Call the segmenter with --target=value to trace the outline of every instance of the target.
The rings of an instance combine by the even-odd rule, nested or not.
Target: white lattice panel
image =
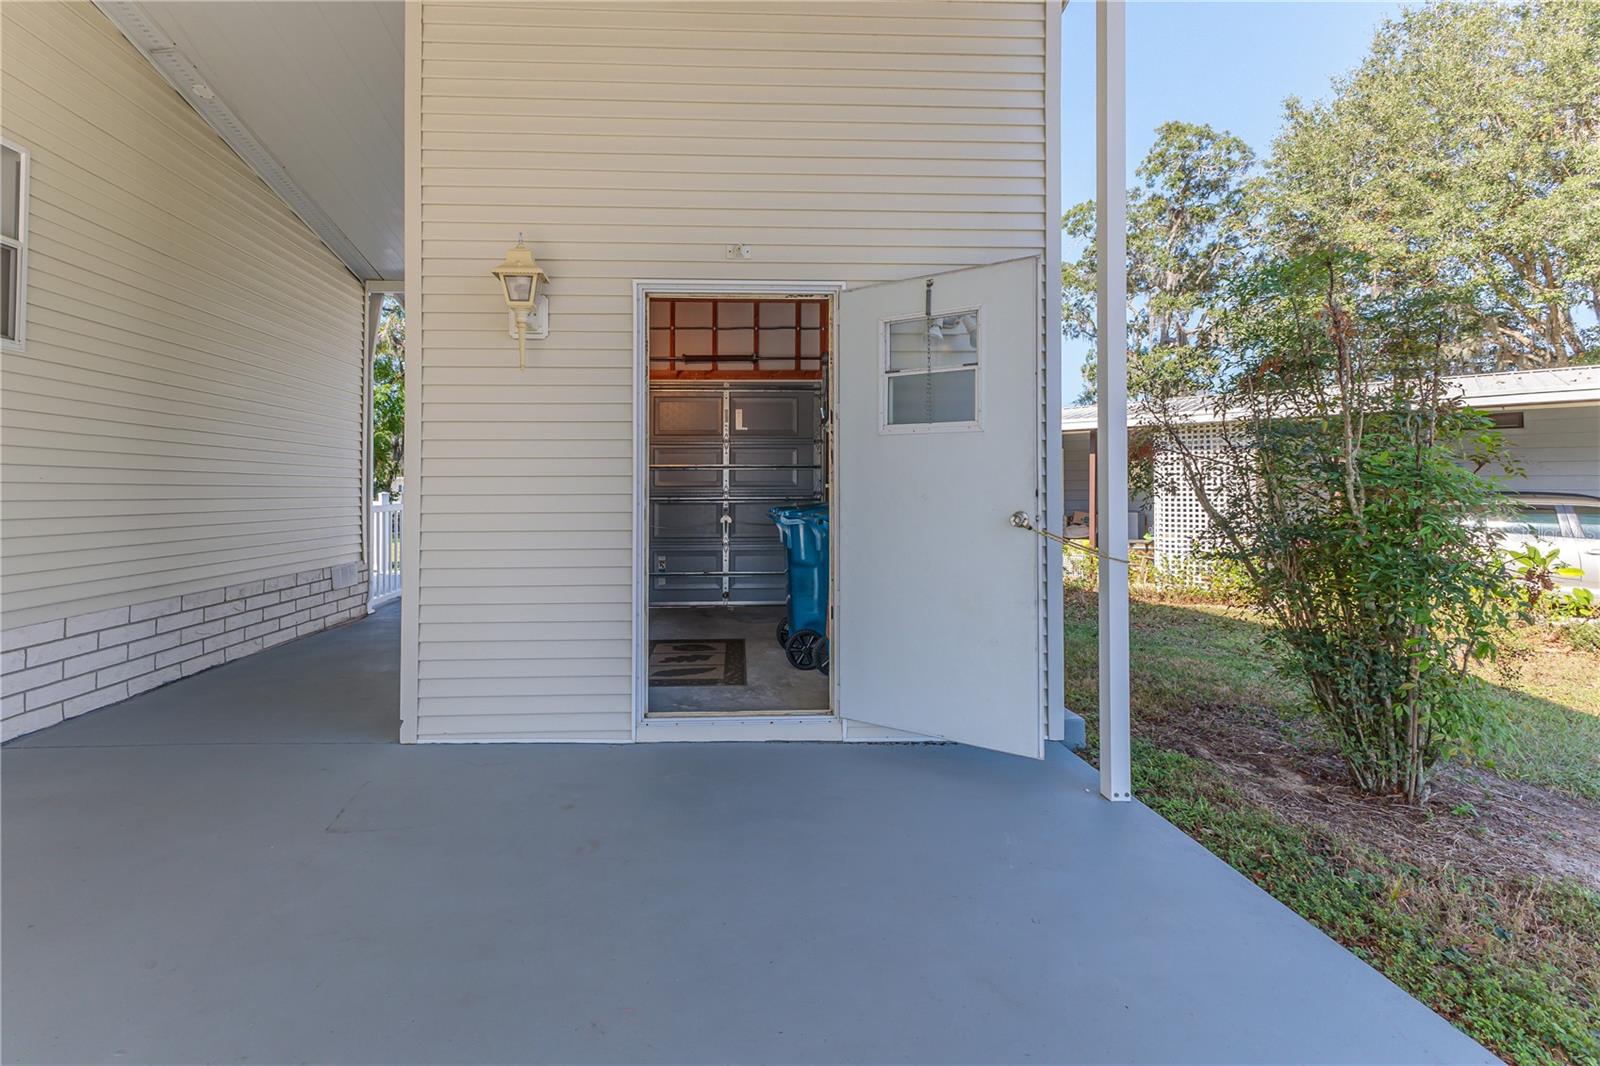
[[[1212,530],[1212,525],[1185,471],[1177,451],[1170,447],[1162,447],[1158,454],[1156,473],[1157,492],[1154,507],[1154,547],[1157,571],[1162,572],[1180,572],[1189,570],[1194,564],[1191,556]],[[1181,432],[1182,440],[1204,469],[1206,458],[1221,459],[1225,453],[1224,431],[1219,425],[1194,426]],[[1205,483],[1214,497],[1223,480],[1219,475],[1207,474]]]

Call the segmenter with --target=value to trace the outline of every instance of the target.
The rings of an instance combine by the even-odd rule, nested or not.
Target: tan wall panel
[[[413,257],[406,272],[422,306],[412,308],[419,477],[407,486],[422,534],[417,586],[408,602],[418,639],[404,650],[419,698],[410,715],[418,739],[619,740],[631,735],[633,280],[663,278],[867,283],[1045,253],[1056,228],[1046,209],[1046,21],[1058,9],[1051,3],[905,3],[424,4],[409,101],[417,134]],[[523,371],[488,271],[521,230],[550,274],[551,337],[531,344]],[[727,243],[753,244],[752,260],[728,261]]]
[[[4,628],[359,559],[364,511],[362,476],[362,286],[304,224],[255,176],[90,3],[3,5],[4,135],[32,153],[26,348],[4,353],[0,406]]]

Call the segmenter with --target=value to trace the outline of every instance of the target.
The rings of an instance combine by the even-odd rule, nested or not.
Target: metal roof
[[[1473,406],[1486,409],[1600,402],[1600,365],[1550,368],[1458,376],[1449,380],[1459,395]],[[1093,404],[1062,408],[1062,432],[1074,432],[1096,429],[1098,412]],[[1212,406],[1197,404],[1192,421],[1198,423],[1217,421],[1218,417]],[[1129,424],[1146,424],[1149,420],[1130,406]]]

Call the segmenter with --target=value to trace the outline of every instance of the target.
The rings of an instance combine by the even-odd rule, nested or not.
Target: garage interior
[[[779,639],[779,627],[787,620],[787,553],[770,510],[827,503],[829,483],[824,418],[831,322],[828,297],[665,296],[649,298],[648,381],[649,516],[648,715],[657,716],[829,713],[829,684],[824,672],[792,666]]]

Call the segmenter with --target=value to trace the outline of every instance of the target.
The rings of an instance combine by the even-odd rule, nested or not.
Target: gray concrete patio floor
[[[955,746],[842,745],[400,746],[395,742],[397,612],[392,606],[364,622],[263,653],[15,742],[3,750],[3,1057],[9,1062],[1193,1062],[1491,1062],[1473,1043],[1142,806],[1100,801],[1090,768],[1057,746],[1042,764]]]

